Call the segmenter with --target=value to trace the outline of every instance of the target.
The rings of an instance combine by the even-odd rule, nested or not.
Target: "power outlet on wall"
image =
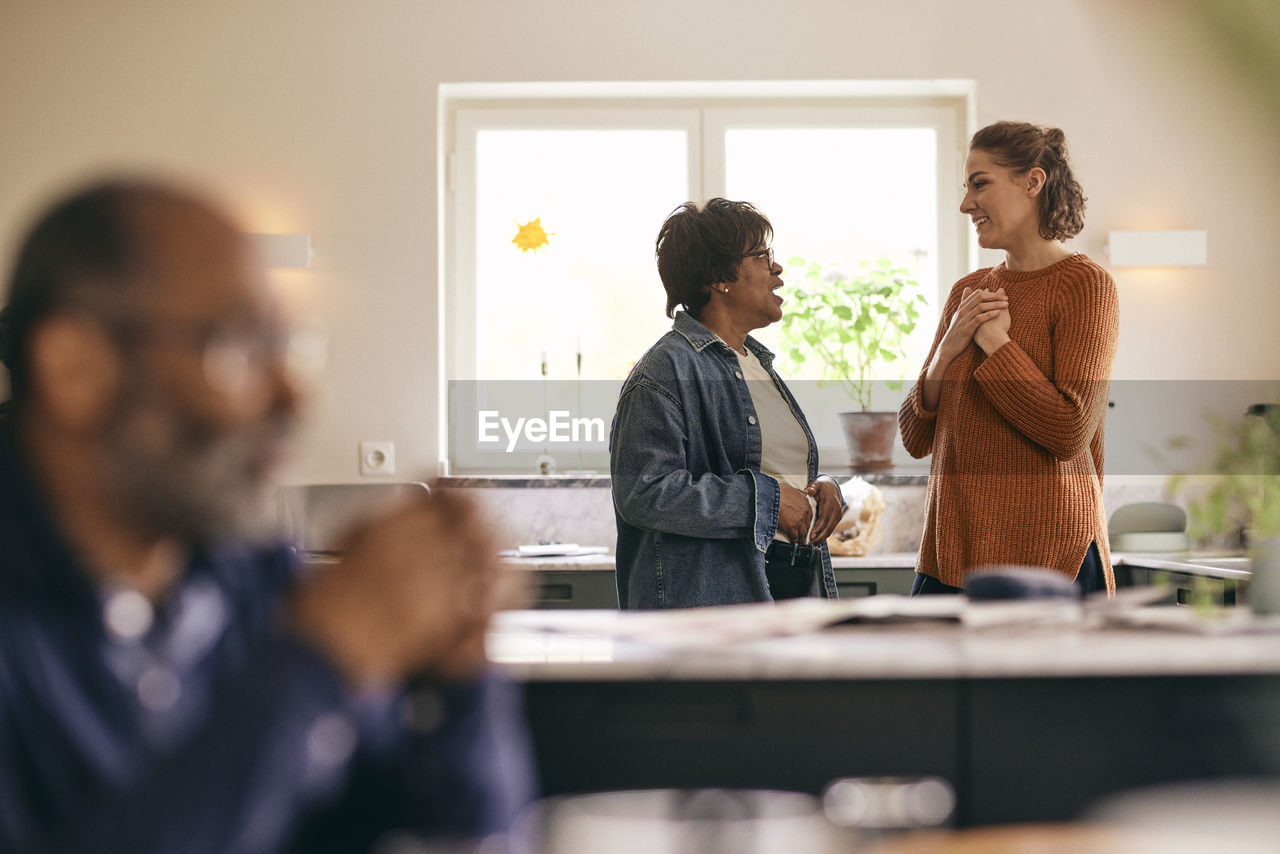
[[[373,476],[380,476],[391,475],[395,473],[395,453],[394,442],[388,441],[367,441],[359,443],[360,475]]]

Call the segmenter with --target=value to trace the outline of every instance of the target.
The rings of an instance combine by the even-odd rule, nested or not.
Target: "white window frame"
[[[477,269],[474,225],[476,216],[475,175],[476,134],[483,130],[524,130],[529,129],[610,130],[672,129],[686,131],[690,151],[697,153],[701,148],[699,112],[695,109],[633,109],[584,105],[579,107],[545,108],[458,109],[455,114],[454,146],[451,150],[457,178],[451,193],[454,203],[451,219],[453,274],[446,279],[446,306],[451,312],[449,319],[452,330],[474,329],[477,317],[474,283]],[[464,336],[456,334],[444,341],[446,378],[476,379],[475,355]],[[691,155],[688,162],[687,179],[692,192],[702,185],[700,158]]]
[[[968,137],[975,126],[973,81],[940,80],[934,81],[830,81],[739,83],[593,84],[442,84],[439,102],[439,319],[439,454],[442,474],[465,473],[466,460],[450,460],[450,380],[475,378],[475,357],[468,347],[477,322],[475,291],[475,139],[479,130],[540,128],[685,129],[689,140],[688,179],[691,199],[704,199],[723,194],[726,180],[723,135],[728,128],[829,127],[930,127],[937,133],[938,217],[938,291],[930,299],[939,308],[953,282],[975,267],[977,243],[958,210],[963,190],[962,171]],[[533,457],[514,453],[510,460],[513,473],[534,472]]]

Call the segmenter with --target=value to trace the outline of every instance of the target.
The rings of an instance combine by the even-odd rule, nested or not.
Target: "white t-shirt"
[[[745,354],[737,353],[738,360],[754,406],[762,436],[761,472],[801,491],[808,485],[808,442],[805,432],[768,372],[749,348]],[[816,521],[816,500],[811,496],[806,496],[813,512],[813,521]],[[774,539],[790,542],[789,538],[779,530]]]

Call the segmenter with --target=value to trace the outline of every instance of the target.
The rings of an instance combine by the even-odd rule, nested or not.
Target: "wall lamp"
[[[310,234],[252,233],[247,235],[255,245],[259,254],[266,266],[276,269],[310,269],[312,254]]]
[[[1125,230],[1109,232],[1109,257],[1111,266],[1204,266],[1207,262],[1207,232],[1203,230]]]

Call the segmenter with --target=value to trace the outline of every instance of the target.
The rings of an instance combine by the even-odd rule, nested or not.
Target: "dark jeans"
[[[1097,591],[1106,589],[1105,575],[1096,543],[1090,545],[1074,583],[1081,597]],[[916,573],[909,596],[945,594],[962,594],[963,588],[948,585],[933,577]]]
[[[909,596],[913,597],[921,595],[962,594],[964,588],[948,585],[931,576],[926,575],[916,572]]]
[[[1082,597],[1098,591],[1107,589],[1105,575],[1096,543],[1091,543],[1074,583]]]
[[[771,597],[775,600],[797,598],[810,595],[821,564],[821,553],[818,546],[795,546],[775,541],[766,552],[765,571]]]

